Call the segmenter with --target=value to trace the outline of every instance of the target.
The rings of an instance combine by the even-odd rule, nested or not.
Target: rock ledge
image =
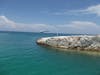
[[[82,50],[86,50],[90,51],[88,50],[93,51],[100,51],[100,35],[94,36],[82,35],[78,35],[80,36],[64,36],[50,37],[41,38],[36,41],[38,43],[36,44],[42,45],[54,47],[59,48],[69,49]]]

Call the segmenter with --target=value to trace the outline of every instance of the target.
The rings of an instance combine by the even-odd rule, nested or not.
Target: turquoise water
[[[94,56],[82,54],[76,53],[58,51],[55,49],[47,48],[39,46],[35,43],[38,38],[46,36],[53,36],[56,34],[52,34],[34,33],[16,33],[10,32],[2,33],[1,31],[0,36],[0,75],[100,75],[100,56]]]

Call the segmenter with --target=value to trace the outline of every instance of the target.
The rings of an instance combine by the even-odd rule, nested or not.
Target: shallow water
[[[59,51],[55,49],[51,48],[47,48],[40,46],[35,43],[37,38],[48,36],[55,36],[55,34],[51,34],[35,33],[28,33],[10,32],[5,32],[7,33],[1,32],[0,35],[0,75],[100,75],[100,56],[93,56],[84,54],[80,54],[76,52],[69,52]]]

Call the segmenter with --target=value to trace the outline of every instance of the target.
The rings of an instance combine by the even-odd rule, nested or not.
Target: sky
[[[55,32],[63,33],[88,34],[100,34],[100,0],[0,0],[0,31],[16,31],[31,32],[35,32],[48,31],[52,33],[57,33]]]

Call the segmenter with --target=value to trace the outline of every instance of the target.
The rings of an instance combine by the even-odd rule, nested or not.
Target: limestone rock
[[[81,35],[79,36],[62,36],[52,37],[48,37],[42,38],[37,40],[37,44],[39,44],[49,46],[60,48],[74,49],[78,50],[76,49],[85,50],[94,50],[92,51],[96,50],[94,51],[100,51],[100,35],[95,36]]]

